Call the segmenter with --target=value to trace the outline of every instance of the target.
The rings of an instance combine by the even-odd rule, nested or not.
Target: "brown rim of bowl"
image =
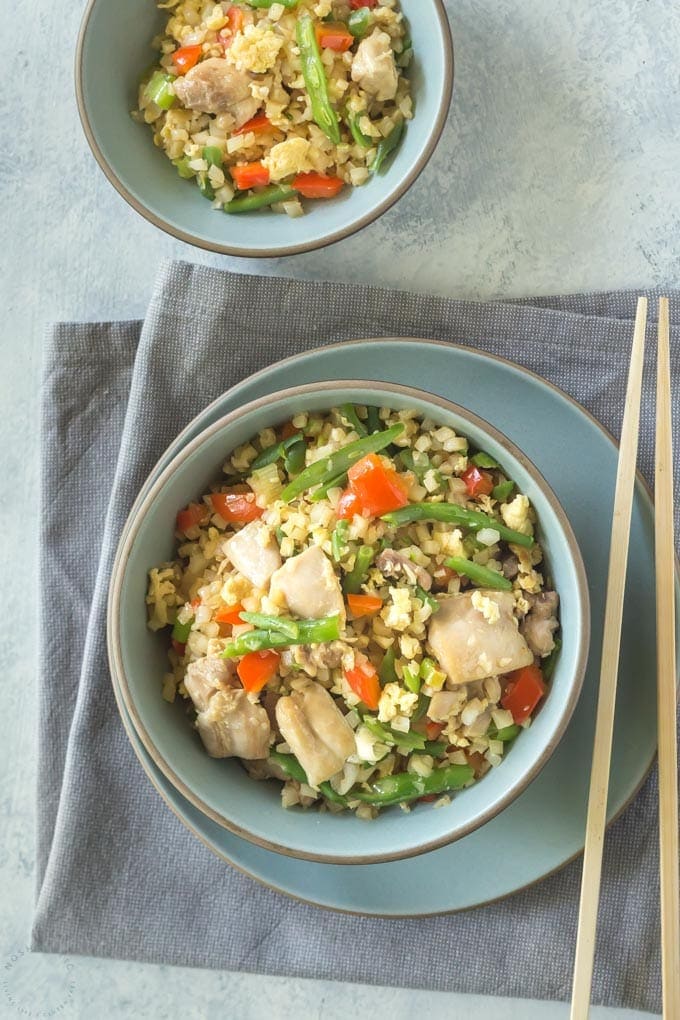
[[[555,751],[571,718],[582,689],[590,640],[590,603],[585,570],[579,547],[567,516],[553,491],[541,473],[523,452],[502,433],[484,419],[458,404],[416,388],[377,381],[337,380],[330,382],[306,384],[281,390],[249,402],[217,420],[201,432],[182,449],[158,475],[146,492],[144,486],[128,515],[113,562],[107,609],[107,646],[112,678],[116,678],[129,718],[145,748],[157,767],[184,797],[206,816],[238,836],[265,849],[287,856],[319,863],[351,865],[382,863],[414,857],[448,845],[475,830],[498,814],[521,794],[537,776]],[[273,843],[242,828],[213,809],[179,777],[159,751],[142,722],[131,694],[123,664],[119,629],[121,589],[128,558],[142,519],[158,493],[180,465],[210,437],[244,415],[282,400],[291,400],[308,393],[321,395],[342,388],[361,390],[382,389],[404,399],[420,400],[459,416],[488,435],[518,461],[533,480],[550,506],[567,541],[576,575],[581,632],[577,655],[574,681],[556,732],[532,766],[493,805],[466,824],[454,827],[443,837],[412,847],[406,852],[363,855],[352,859],[331,854],[314,854]]]
[[[246,247],[217,244],[203,239],[173,226],[151,211],[128,190],[107,160],[98,144],[88,115],[83,86],[83,50],[91,15],[96,4],[104,0],[89,0],[79,29],[75,57],[75,88],[78,113],[86,139],[94,157],[107,179],[126,202],[140,215],[159,229],[179,240],[199,248],[219,254],[251,258],[274,258],[306,253],[326,247],[354,234],[374,222],[399,201],[415,182],[427,165],[441,137],[452,101],[454,74],[454,49],[450,23],[442,0],[432,0],[440,24],[445,60],[443,88],[438,111],[424,149],[402,182],[371,211],[349,226],[326,235],[320,239],[302,244],[295,244],[273,249],[250,249]]]

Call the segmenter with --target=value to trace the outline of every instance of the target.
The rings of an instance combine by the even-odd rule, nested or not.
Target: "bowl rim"
[[[218,254],[250,258],[274,258],[306,253],[326,247],[355,234],[378,219],[402,198],[420,176],[431,158],[443,132],[452,102],[455,63],[452,30],[443,0],[431,0],[439,23],[444,52],[444,79],[437,114],[430,129],[426,144],[412,167],[395,189],[371,210],[347,226],[330,232],[315,240],[273,248],[258,248],[213,242],[171,224],[151,210],[131,193],[105,156],[96,139],[88,111],[84,83],[84,51],[91,17],[95,6],[103,0],[89,0],[79,28],[76,47],[74,72],[76,102],[81,125],[92,154],[105,176],[118,193],[138,214],[163,232],[195,247]]]
[[[147,488],[147,483],[156,471],[154,467],[144,482],[123,526],[111,569],[107,606],[107,650],[112,683],[117,705],[119,693],[134,729],[154,763],[178,791],[202,813],[237,836],[265,849],[294,858],[329,864],[373,864],[405,859],[435,850],[454,842],[490,821],[520,795],[540,773],[560,743],[575,709],[583,686],[589,651],[591,626],[589,593],[585,568],[579,546],[567,515],[549,484],[535,465],[507,436],[480,416],[459,404],[419,388],[375,380],[367,381],[342,379],[294,386],[252,400],[222,416],[198,434],[177,453]],[[123,581],[131,551],[146,512],[174,472],[209,438],[245,415],[283,400],[290,400],[307,393],[322,394],[348,388],[366,390],[381,389],[401,398],[414,398],[458,415],[486,433],[509,453],[531,477],[548,503],[566,540],[576,580],[576,601],[580,630],[574,677],[569,695],[553,734],[531,767],[516,780],[496,802],[469,822],[455,826],[446,834],[433,840],[411,846],[405,851],[356,855],[321,854],[283,846],[256,835],[213,809],[179,777],[152,740],[138,713],[123,663],[120,628],[120,612]]]

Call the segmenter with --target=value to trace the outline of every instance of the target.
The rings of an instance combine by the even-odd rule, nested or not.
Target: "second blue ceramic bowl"
[[[256,844],[285,854],[330,863],[374,863],[413,856],[452,842],[494,817],[524,790],[551,756],[565,730],[581,690],[589,641],[589,606],[584,567],[571,527],[553,492],[534,466],[507,438],[474,414],[448,401],[414,389],[390,384],[343,381],[302,386],[261,398],[220,419],[184,447],[136,502],[126,525],[112,571],[108,617],[108,644],[112,677],[138,735],[159,769],[187,799],[216,822]],[[563,646],[549,694],[529,729],[522,733],[500,766],[491,770],[482,780],[456,795],[448,807],[405,812],[390,808],[369,824],[350,813],[337,814],[282,809],[278,784],[252,781],[236,760],[214,760],[206,754],[182,707],[166,703],[161,696],[161,681],[167,666],[167,635],[153,634],[147,627],[145,598],[148,568],[173,558],[176,511],[196,498],[216,478],[227,454],[265,427],[280,425],[294,410],[325,410],[346,402],[415,409],[439,423],[450,426],[496,458],[532,502],[538,514],[540,538],[554,586],[559,593]]]
[[[408,189],[426,165],[441,135],[450,104],[453,82],[453,51],[449,24],[442,0],[400,0],[407,19],[415,53],[409,73],[416,112],[387,171],[360,188],[346,189],[337,198],[314,204],[305,216],[295,219],[268,211],[233,217],[214,210],[191,183],[181,179],[165,155],[154,147],[149,127],[134,122],[129,114],[137,105],[137,88],[142,73],[155,58],[149,43],[162,27],[163,19],[153,0],[90,0],[81,28],[76,59],[76,91],[81,120],[93,154],[111,183],[136,211],[163,230],[188,243],[219,253],[255,257],[290,255],[319,248],[360,230],[392,206]]]

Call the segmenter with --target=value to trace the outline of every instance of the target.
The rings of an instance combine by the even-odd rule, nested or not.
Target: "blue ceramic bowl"
[[[450,104],[453,79],[453,53],[449,25],[442,0],[401,0],[413,41],[414,57],[410,71],[415,113],[397,153],[386,171],[360,188],[346,189],[338,198],[313,204],[305,216],[294,220],[267,210],[254,215],[228,216],[214,209],[188,181],[181,179],[172,165],[153,144],[150,128],[134,122],[129,113],[137,106],[138,79],[154,58],[149,42],[160,31],[165,13],[158,11],[153,0],[90,0],[81,28],[76,59],[76,88],[80,117],[93,154],[111,183],[136,211],[163,230],[188,243],[220,253],[254,257],[279,256],[308,251],[332,243],[366,226],[393,205],[407,190],[427,164],[442,131]]]
[[[121,538],[112,573],[108,617],[109,658],[114,685],[141,740],[160,770],[186,798],[212,819],[245,838],[274,851],[328,863],[370,863],[414,856],[456,840],[489,820],[519,795],[545,764],[563,735],[578,698],[585,668],[589,638],[589,607],[584,567],[571,527],[554,494],[536,469],[510,441],[474,414],[441,398],[410,388],[384,383],[343,381],[306,385],[261,398],[220,419],[184,447],[134,505]],[[228,453],[265,427],[279,425],[290,417],[292,410],[324,410],[348,401],[402,409],[414,408],[441,424],[449,425],[494,456],[532,501],[539,518],[539,535],[555,588],[560,593],[563,645],[551,689],[529,729],[522,733],[502,764],[473,786],[455,795],[450,806],[404,813],[398,808],[387,809],[371,824],[350,813],[334,814],[280,808],[280,784],[252,781],[237,761],[210,759],[189,722],[184,705],[170,705],[161,698],[161,680],[167,666],[167,634],[154,634],[147,629],[145,598],[148,568],[173,558],[175,518],[178,509],[188,504],[216,478]]]

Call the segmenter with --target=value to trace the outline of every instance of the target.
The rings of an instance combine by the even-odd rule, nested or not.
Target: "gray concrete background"
[[[680,94],[677,55],[680,48],[680,6],[668,0],[448,0],[456,44],[457,72],[453,107],[442,142],[429,168],[399,205],[362,234],[318,254],[256,263],[211,256],[172,240],[135,215],[113,191],[94,164],[80,130],[73,97],[72,59],[83,3],[36,5],[15,0],[5,36],[0,156],[1,233],[2,238],[0,416],[3,639],[0,648],[2,778],[0,848],[0,1017],[61,1015],[87,1017],[232,1017],[242,1020],[359,1016],[407,1018],[422,1010],[428,1016],[536,1020],[567,1018],[565,1007],[222,973],[193,971],[98,960],[21,957],[29,925],[33,893],[34,678],[36,657],[39,378],[43,329],[49,320],[142,317],[158,262],[169,255],[242,271],[367,282],[451,295],[488,298],[679,283],[677,251],[680,234]],[[595,1010],[595,1018],[643,1015]]]

